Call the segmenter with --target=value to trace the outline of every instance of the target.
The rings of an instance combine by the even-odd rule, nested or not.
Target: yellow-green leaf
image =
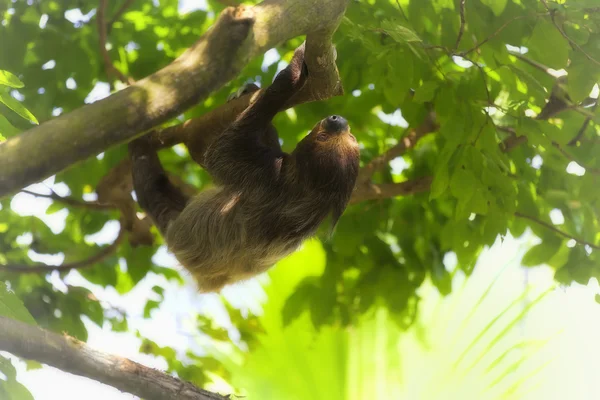
[[[13,74],[9,72],[4,70],[0,70],[0,85],[3,85],[15,88],[20,88],[24,86],[24,84]]]

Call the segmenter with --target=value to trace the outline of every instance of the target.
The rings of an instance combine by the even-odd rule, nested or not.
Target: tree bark
[[[175,116],[201,100],[236,76],[251,59],[286,40],[300,35],[323,31],[332,31],[338,24],[348,0],[266,0],[253,7],[241,6],[224,10],[215,23],[194,45],[172,63],[154,74],[107,98],[46,122],[0,144],[0,164],[2,171],[0,178],[0,197],[6,196],[23,187],[46,178],[63,170],[73,164],[95,155],[115,145],[126,142]]]
[[[62,336],[25,323],[4,317],[0,317],[0,350],[6,351],[20,357],[37,361],[76,375],[86,377],[148,400],[223,400],[227,398],[218,394],[207,391],[160,371],[149,368],[128,359],[104,353],[91,348],[81,341],[68,336]]]

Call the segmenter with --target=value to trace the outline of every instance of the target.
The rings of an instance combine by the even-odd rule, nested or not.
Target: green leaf
[[[477,180],[472,171],[468,170],[463,166],[461,164],[456,170],[452,176],[450,183],[450,188],[451,192],[455,197],[460,199],[465,198],[471,198],[476,188]]]
[[[557,240],[545,240],[545,241],[529,249],[523,257],[522,261],[522,265],[527,266],[536,266],[541,265],[546,263],[557,253],[560,248],[560,239],[557,243]]]
[[[567,83],[569,95],[574,102],[580,102],[589,96],[594,85],[599,81],[600,73],[598,66],[589,61],[582,56],[574,56],[580,59],[573,63],[568,69],[568,79]]]
[[[46,210],[46,214],[49,215],[51,215],[65,208],[66,207],[65,204],[58,201],[54,201]]]
[[[531,36],[527,46],[529,47],[530,51],[534,58],[547,66],[556,69],[566,68],[569,56],[569,45],[565,38],[559,33],[557,29],[552,23],[540,18],[537,23]]]
[[[34,400],[33,395],[27,390],[28,389],[16,380],[16,370],[10,360],[0,355],[0,373],[6,377],[6,379],[0,379],[0,398],[4,400]]]
[[[389,20],[384,20],[381,24],[381,28],[392,37],[395,41],[400,43],[415,42],[420,42],[422,41],[415,32],[393,21]]]
[[[160,301],[149,300],[145,303],[147,304],[144,307],[143,314],[144,318],[149,319],[151,316],[151,311],[155,309],[158,309],[160,305]]]
[[[434,177],[431,188],[430,193],[430,200],[437,198],[445,192],[449,185],[449,177],[448,168],[443,167],[438,169],[438,170]]]
[[[6,317],[24,322],[32,325],[36,325],[36,322],[27,309],[15,293],[9,290],[3,282],[0,282],[0,316]]]
[[[6,137],[10,137],[15,135],[20,131],[12,125],[4,116],[0,114],[0,134],[1,134]]]
[[[38,122],[34,115],[17,100],[15,99],[7,93],[0,91],[0,103],[4,104],[9,108],[25,119],[38,125]]]
[[[318,288],[314,283],[314,278],[308,278],[302,282],[286,301],[282,311],[282,319],[284,326],[287,326],[300,316],[301,313],[305,310],[305,306],[309,304],[310,299],[315,296],[319,296]]]
[[[481,0],[483,4],[487,6],[491,9],[495,16],[498,16],[502,14],[506,7],[508,0]]]
[[[434,97],[436,91],[438,87],[438,83],[434,81],[428,81],[423,83],[420,87],[416,89],[413,100],[418,103],[423,103],[431,101]]]
[[[9,72],[4,70],[0,70],[0,85],[3,85],[15,88],[20,88],[24,87],[24,85],[16,76]]]

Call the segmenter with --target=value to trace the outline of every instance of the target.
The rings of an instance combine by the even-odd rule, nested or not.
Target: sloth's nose
[[[348,123],[346,119],[338,115],[333,115],[326,118],[325,125],[326,130],[333,133],[334,132],[339,132],[347,130],[348,126]]]

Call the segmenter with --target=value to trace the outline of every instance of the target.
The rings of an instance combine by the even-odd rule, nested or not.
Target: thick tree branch
[[[121,227],[118,235],[114,242],[103,248],[97,253],[86,259],[70,263],[59,265],[38,264],[34,265],[14,264],[0,265],[0,271],[7,271],[20,274],[37,273],[45,273],[55,271],[63,272],[75,269],[79,269],[93,266],[116,252],[125,235],[125,230]]]
[[[228,102],[217,108],[197,118],[187,121],[183,124],[152,133],[152,141],[158,148],[172,145],[183,142],[187,147],[191,156],[198,164],[203,165],[203,156],[209,144],[222,133],[235,119],[245,109],[260,96],[262,89]],[[337,27],[337,23],[328,29],[314,32],[307,35],[306,44],[305,61],[310,72],[308,80],[302,90],[281,107],[281,111],[302,103],[322,100],[343,94],[343,89],[336,65],[336,53],[332,43],[332,35]]]
[[[0,177],[0,198],[25,186],[53,175],[76,163],[118,144],[123,143],[174,117],[201,100],[236,76],[251,59],[286,40],[303,34],[334,30],[344,12],[348,0],[266,0],[253,7],[241,6],[224,10],[212,28],[201,37],[199,41],[172,63],[161,70],[129,87],[95,103],[85,106],[44,123],[0,144],[0,156],[4,172]],[[23,162],[24,153],[28,158],[28,162]]]
[[[25,323],[0,316],[0,350],[6,351],[23,358],[37,361],[76,375],[86,377],[148,400],[224,400],[226,397],[198,388],[190,383],[181,380],[128,359],[104,353],[91,348],[84,343],[72,337],[59,335]]]

